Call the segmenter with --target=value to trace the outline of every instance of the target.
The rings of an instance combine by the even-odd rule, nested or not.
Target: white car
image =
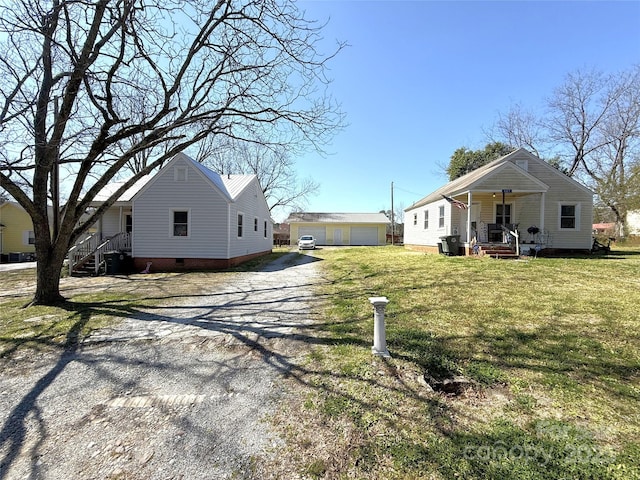
[[[309,235],[302,235],[298,241],[298,246],[299,250],[308,249],[315,249],[315,240],[313,236]]]

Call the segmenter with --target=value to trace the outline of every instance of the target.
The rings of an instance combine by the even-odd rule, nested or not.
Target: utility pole
[[[394,245],[395,229],[395,224],[394,203],[394,195],[393,180],[391,183],[391,221],[392,225],[391,232],[391,243],[392,247]]]

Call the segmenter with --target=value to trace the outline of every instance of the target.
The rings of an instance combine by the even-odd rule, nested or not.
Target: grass
[[[320,334],[326,342],[313,350],[304,366],[303,391],[278,419],[295,448],[280,461],[295,465],[308,478],[458,478],[535,479],[557,478],[640,479],[640,314],[640,248],[623,248],[606,257],[538,258],[526,262],[416,254],[397,247],[316,250],[329,281],[323,288],[328,301]],[[390,302],[386,309],[387,343],[392,359],[372,357],[373,330],[371,296],[387,296]],[[473,387],[460,396],[431,391],[428,384],[463,375]]]
[[[320,249],[314,252],[326,280],[318,293],[327,299],[323,322],[314,326],[318,341],[287,380],[294,394],[273,420],[289,441],[289,448],[281,450],[269,473],[271,477],[417,479],[550,479],[640,479],[640,321],[637,306],[640,302],[640,248],[619,248],[609,257],[540,258],[526,262],[416,254],[397,247]],[[60,307],[23,307],[33,295],[36,277],[33,269],[0,273],[0,358],[41,349],[60,349],[72,346],[93,330],[135,314],[145,306],[172,303],[225,280],[229,272],[158,273],[147,275],[62,279],[61,289],[68,301]],[[387,343],[392,359],[372,357],[373,329],[371,296],[386,296],[390,301],[386,309]],[[428,386],[457,375],[465,376],[473,386],[460,396],[434,392]],[[235,270],[255,269],[289,250],[283,249]]]
[[[209,291],[218,282],[224,282],[231,272],[255,270],[286,253],[286,249],[277,249],[273,253],[252,260],[228,271],[202,272],[135,274],[127,276],[71,277],[66,276],[61,279],[61,292],[67,300],[64,304],[55,307],[43,306],[24,307],[32,298],[35,291],[36,279],[35,268],[0,272],[0,358],[9,356],[17,352],[32,352],[36,350],[55,350],[74,346],[93,331],[135,315],[145,307],[179,302],[181,298]]]

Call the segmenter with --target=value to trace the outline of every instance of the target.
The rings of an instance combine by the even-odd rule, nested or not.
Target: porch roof
[[[526,171],[517,166],[509,160],[512,154],[508,154],[451,181],[412,205],[405,210],[409,210],[442,200],[442,195],[453,197],[475,191],[478,192],[485,192],[500,191],[500,186],[491,184],[492,179],[497,179],[506,174],[515,175],[519,180],[520,184],[518,189],[513,192],[514,193],[525,191],[528,193],[535,192],[546,192],[549,187],[544,183]]]

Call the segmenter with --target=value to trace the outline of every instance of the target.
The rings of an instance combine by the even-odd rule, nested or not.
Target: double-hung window
[[[188,225],[188,211],[180,210],[174,210],[173,213],[173,237],[184,237],[188,236],[189,232]]]
[[[439,215],[438,228],[444,228],[445,226],[445,207],[443,206],[439,206]]]
[[[428,210],[425,210],[424,213],[424,228],[425,230],[428,229],[429,219],[429,214]]]
[[[237,217],[237,235],[239,238],[243,237],[243,214],[238,214]]]
[[[572,229],[572,230],[577,228],[577,205],[573,204],[560,204],[560,229]]]

